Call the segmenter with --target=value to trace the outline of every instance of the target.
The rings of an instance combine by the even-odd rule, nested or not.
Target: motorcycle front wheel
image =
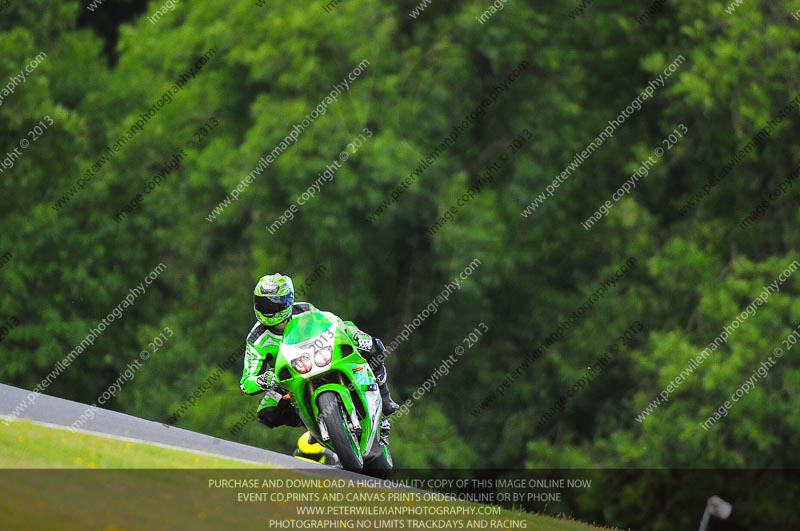
[[[345,414],[338,394],[333,391],[327,391],[320,394],[316,400],[320,411],[319,416],[326,426],[331,442],[343,468],[353,472],[361,472],[363,467],[363,456],[360,450],[358,442],[355,437],[350,431],[345,420]]]

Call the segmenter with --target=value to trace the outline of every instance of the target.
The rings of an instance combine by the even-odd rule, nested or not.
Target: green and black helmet
[[[258,282],[254,291],[254,309],[258,321],[267,326],[276,326],[291,316],[294,299],[293,283],[290,277],[275,273],[277,274],[263,276]]]

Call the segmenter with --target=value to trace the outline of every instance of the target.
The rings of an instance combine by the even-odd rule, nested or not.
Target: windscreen
[[[298,315],[291,320],[284,335],[283,344],[294,345],[302,343],[323,333],[331,327],[332,323],[322,312],[316,311],[312,311]]]

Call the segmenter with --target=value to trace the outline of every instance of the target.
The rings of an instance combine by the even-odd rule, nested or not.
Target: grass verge
[[[16,421],[0,431],[0,487],[0,528],[5,530],[122,531],[253,529],[527,529],[547,531],[595,531],[601,528],[569,520],[504,510],[496,514],[476,514],[499,510],[495,507],[446,501],[416,501],[407,499],[402,503],[386,503],[387,490],[360,488],[275,488],[276,481],[307,480],[310,476],[287,470],[268,469],[255,464],[172,448],[95,434],[70,431],[23,421]],[[343,514],[343,508],[363,507],[365,511],[379,511],[392,505],[399,506],[400,515]],[[348,502],[334,501],[336,497],[353,496],[364,493],[363,499]],[[318,515],[302,514],[301,507],[319,507]],[[245,486],[220,483],[228,480],[251,481]]]

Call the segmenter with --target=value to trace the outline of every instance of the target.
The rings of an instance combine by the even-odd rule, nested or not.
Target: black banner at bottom
[[[738,531],[762,529],[799,529],[800,471],[796,470],[637,469],[535,470],[396,470],[389,481],[332,470],[301,471],[248,469],[193,470],[0,470],[0,530],[74,530],[133,531],[137,530],[304,529],[533,529],[568,531],[585,531],[611,526],[622,529],[655,530],[697,529],[709,497],[718,496],[733,507],[727,519],[711,518],[708,531]]]

